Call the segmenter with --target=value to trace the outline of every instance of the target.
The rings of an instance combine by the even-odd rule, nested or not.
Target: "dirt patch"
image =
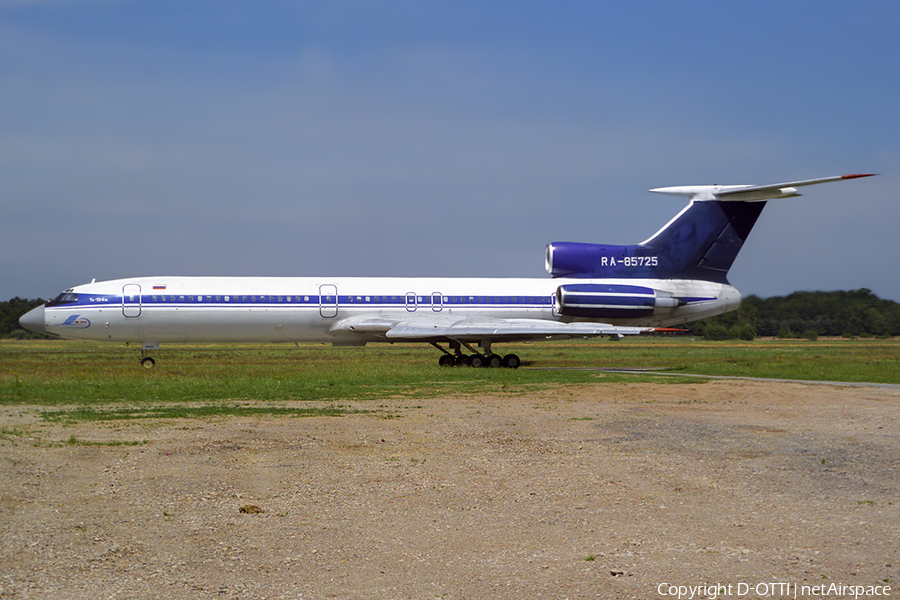
[[[756,583],[892,585],[894,596],[900,579],[900,483],[899,390],[741,381],[675,385],[623,384],[569,387],[527,395],[382,401],[394,418],[370,414],[307,418],[241,418],[122,422],[65,426],[39,423],[34,411],[18,408],[4,410],[0,487],[0,598],[661,598],[659,584],[683,585]],[[241,512],[249,504],[261,510]]]

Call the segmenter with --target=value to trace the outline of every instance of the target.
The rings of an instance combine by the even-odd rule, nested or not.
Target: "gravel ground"
[[[722,584],[719,597],[795,597],[789,588],[754,588],[757,584],[893,586],[889,593],[900,597],[900,482],[899,389],[734,381],[680,384],[614,384],[556,388],[522,396],[452,397],[360,403],[359,408],[381,407],[388,413],[308,418],[264,417],[120,422],[66,426],[41,423],[34,408],[3,408],[0,444],[0,598],[414,598],[672,598],[680,585]],[[248,504],[260,507],[261,513],[241,513]],[[147,442],[136,446],[109,445],[129,441]]]

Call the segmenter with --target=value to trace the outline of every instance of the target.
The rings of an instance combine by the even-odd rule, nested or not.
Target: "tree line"
[[[763,336],[782,337],[846,336],[850,337],[869,336],[883,337],[900,335],[900,303],[879,298],[869,289],[863,288],[858,290],[823,292],[795,292],[786,296],[763,298],[753,295],[744,298],[740,310],[686,325],[686,333],[713,339],[752,339]],[[20,328],[18,321],[20,316],[45,302],[42,298],[33,300],[16,297],[8,301],[0,302],[0,338],[23,338],[44,337]]]
[[[0,302],[0,338],[12,338],[19,339],[48,337],[21,328],[18,321],[20,317],[32,309],[46,302],[44,299],[36,299],[32,300],[15,297],[8,301]]]
[[[713,339],[752,339],[756,337],[804,337],[812,340],[820,336],[869,337],[884,337],[900,335],[900,303],[891,300],[881,299],[868,288],[849,291],[802,291],[783,296],[763,298],[753,295],[743,298],[740,309],[731,313],[686,325],[689,333]]]

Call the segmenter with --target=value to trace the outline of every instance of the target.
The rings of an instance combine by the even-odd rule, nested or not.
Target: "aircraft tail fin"
[[[800,195],[796,188],[821,183],[866,177],[871,175],[859,174],[758,186],[744,185],[729,185],[681,186],[651,189],[657,193],[687,196],[692,202],[652,237],[638,245],[622,246],[595,244],[554,243],[547,246],[546,269],[555,277],[594,278],[685,278],[727,283],[726,275],[751,230],[769,199],[795,197]]]
[[[715,281],[725,283],[727,273],[765,206],[766,201],[742,202],[708,201],[693,201],[681,213],[654,236],[636,247],[658,257],[662,267],[659,276],[666,278],[685,278]]]

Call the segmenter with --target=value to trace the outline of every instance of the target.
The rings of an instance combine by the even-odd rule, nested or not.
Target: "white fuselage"
[[[20,317],[19,323],[28,330],[70,338],[141,343],[144,367],[155,363],[146,353],[168,342],[323,342],[338,345],[363,345],[370,342],[426,342],[443,352],[439,364],[518,368],[520,360],[514,353],[501,357],[490,349],[492,344],[520,341],[634,335],[722,314],[740,307],[741,294],[726,281],[727,273],[765,205],[765,199],[795,197],[798,187],[870,176],[857,174],[752,186],[679,186],[650,190],[689,197],[691,203],[646,242],[627,246],[562,242],[547,246],[545,265],[552,279],[282,277],[147,277],[98,282],[77,286]],[[463,346],[473,355],[462,354]]]
[[[565,323],[602,321],[558,314],[557,289],[566,284],[601,284],[645,286],[683,299],[677,306],[658,307],[651,315],[633,319],[602,319],[603,324],[637,327],[665,327],[733,311],[740,303],[740,293],[730,285],[696,280],[420,278],[374,278],[144,277],[84,284],[70,289],[74,302],[48,303],[44,315],[46,332],[67,338],[140,343],[150,348],[164,342],[325,342],[341,345],[362,345],[368,342],[406,341],[402,338],[386,338],[379,323],[402,322],[422,327],[443,327],[464,321],[488,321],[496,319],[535,319]],[[419,335],[411,341],[424,341]]]

